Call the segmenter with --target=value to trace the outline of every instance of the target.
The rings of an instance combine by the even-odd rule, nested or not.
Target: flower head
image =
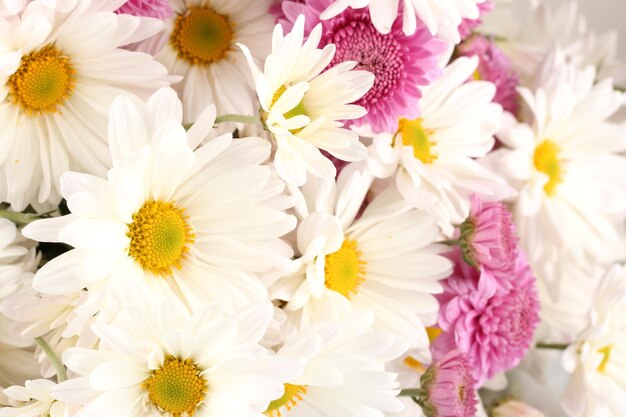
[[[263,122],[276,141],[275,167],[280,177],[289,183],[300,186],[306,182],[308,173],[325,178],[334,178],[336,170],[332,162],[319,153],[321,149],[340,159],[347,161],[363,160],[367,155],[366,149],[354,132],[344,128],[344,121],[362,117],[366,112],[365,108],[351,103],[360,99],[370,88],[375,79],[372,73],[354,69],[356,62],[343,62],[336,65],[330,65],[335,53],[335,46],[330,44],[321,49],[317,47],[322,35],[322,25],[315,26],[305,42],[304,29],[306,20],[300,15],[289,34],[283,35],[282,26],[277,25],[274,32],[271,54],[267,57],[263,72],[258,68],[247,47],[240,45],[247,57],[254,79],[260,103]]]
[[[307,0],[303,5],[289,0],[282,3],[286,18],[285,26],[292,25],[299,14],[304,14],[307,18],[307,32],[319,22],[322,26],[321,45],[335,44],[336,50],[330,66],[346,61],[357,62],[356,69],[369,71],[374,74],[375,78],[372,88],[356,102],[368,111],[367,115],[348,123],[358,126],[367,123],[376,132],[395,130],[399,117],[416,118],[420,116],[418,102],[422,95],[420,88],[429,84],[441,75],[441,69],[438,63],[439,57],[446,49],[445,43],[433,37],[421,23],[413,35],[405,35],[402,31],[402,13],[396,18],[390,32],[386,35],[378,32],[372,22],[368,9],[347,9],[338,15],[327,20],[321,20],[318,15],[333,1],[329,0]]]
[[[517,88],[519,84],[519,80],[517,75],[513,69],[509,60],[494,42],[480,35],[474,35],[459,46],[458,51],[461,56],[477,56],[479,60],[479,65],[473,77],[491,82],[496,86],[496,93],[493,101],[502,105],[503,109],[515,115],[519,110],[519,96],[517,92]]]
[[[124,4],[117,9],[115,13],[139,16],[151,17],[161,19],[166,19],[172,16],[173,12],[172,9],[167,0],[127,0]]]
[[[477,407],[475,380],[472,374],[472,368],[465,355],[454,349],[429,367],[421,378],[421,389],[425,389],[422,408],[426,417],[474,417]]]
[[[455,262],[455,268],[451,277],[444,281],[444,293],[438,297],[441,305],[438,325],[444,331],[433,343],[434,357],[438,358],[455,348],[466,354],[471,365],[474,369],[474,375],[479,383],[517,365],[525,355],[531,343],[535,329],[539,321],[539,300],[535,285],[535,280],[522,252],[518,254],[512,289],[507,292],[498,291],[498,284],[491,275],[483,270],[479,271],[462,261],[459,249],[450,254],[450,258]]]
[[[470,198],[471,202],[470,215],[461,226],[461,246],[463,258],[468,264],[478,268],[482,267],[491,274],[506,287],[510,287],[510,283],[514,276],[519,249],[517,244],[518,239],[515,233],[515,227],[513,223],[511,214],[502,202],[484,202],[474,194]]]

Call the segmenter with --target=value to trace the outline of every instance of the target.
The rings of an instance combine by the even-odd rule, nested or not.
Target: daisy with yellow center
[[[93,415],[112,413],[129,417],[143,417],[147,415],[170,417],[210,417],[226,415],[233,410],[246,410],[247,415],[258,415],[277,402],[271,401],[283,394],[284,381],[297,375],[302,369],[294,362],[271,355],[259,343],[271,321],[273,309],[269,302],[243,308],[234,316],[226,315],[219,304],[210,304],[192,314],[179,303],[172,302],[151,304],[147,298],[138,298],[136,308],[123,310],[120,321],[110,325],[98,325],[93,327],[101,341],[101,350],[71,348],[65,352],[64,359],[69,368],[84,378],[82,389],[92,389],[96,398],[83,402],[85,413]]]
[[[613,265],[597,285],[592,307],[586,318],[588,325],[579,333],[574,342],[564,352],[562,362],[566,370],[572,374],[562,402],[565,411],[572,417],[602,416],[611,417],[621,417],[624,408],[622,399],[626,392],[626,382],[623,377],[626,367],[626,270],[621,265]]]
[[[252,2],[241,0],[220,1],[216,0],[170,0],[174,15],[166,21],[164,28],[156,38],[138,46],[139,50],[149,53],[166,66],[171,74],[182,76],[183,80],[173,86],[183,101],[184,123],[194,122],[208,105],[216,105],[218,115],[225,114],[235,114],[254,115],[258,113],[258,104],[253,90],[249,87],[252,83],[244,55],[235,44],[239,43],[247,45],[257,63],[261,62],[269,52],[273,20],[268,11],[272,4],[272,0],[260,0]]]
[[[399,118],[396,131],[376,135],[369,150],[368,167],[379,178],[394,177],[396,185],[405,200],[416,208],[425,210],[435,217],[444,234],[451,237],[455,225],[462,223],[469,213],[471,193],[490,200],[497,200],[511,195],[512,191],[503,178],[481,165],[480,158],[486,156],[494,144],[494,135],[498,129],[502,110],[500,106],[492,102],[495,92],[495,86],[488,82],[471,79],[478,64],[477,59],[461,57],[444,68],[443,76],[425,89],[420,103],[421,115],[418,119]]]
[[[558,298],[560,277],[584,280],[623,256],[619,247],[620,235],[626,209],[626,159],[622,155],[626,147],[626,130],[620,125],[609,120],[624,103],[624,95],[614,89],[610,80],[596,82],[596,69],[589,67],[581,71],[568,62],[561,51],[555,49],[537,74],[544,74],[536,81],[536,90],[522,89],[520,93],[528,108],[521,121],[508,120],[498,137],[504,145],[491,156],[494,163],[519,193],[514,208],[521,244],[528,256],[530,264],[553,298]]]
[[[23,211],[29,204],[39,210],[57,206],[61,199],[59,178],[64,171],[72,170],[103,176],[111,164],[106,141],[108,110],[114,97],[122,93],[148,96],[158,88],[168,85],[166,68],[147,55],[122,48],[130,43],[141,41],[153,35],[156,29],[153,23],[134,17],[117,15],[105,5],[92,8],[92,0],[84,0],[67,7],[60,2],[52,3],[48,11],[40,2],[28,2],[24,11],[3,22],[0,33],[0,59],[3,63],[0,79],[0,119],[3,127],[0,157],[0,182],[8,185],[0,188],[0,201],[9,202],[15,211]]]
[[[359,311],[333,321],[310,324],[289,336],[277,353],[278,358],[295,361],[304,365],[300,374],[287,380],[283,395],[271,402],[264,414],[268,417],[296,417],[305,415],[319,417],[334,417],[339,409],[344,417],[360,417],[367,413],[394,413],[403,409],[397,396],[399,385],[395,374],[384,372],[385,364],[403,354],[407,348],[407,343],[397,336],[371,332],[371,326],[375,318],[371,312]],[[346,358],[359,358],[355,360],[346,360]]]
[[[322,25],[318,25],[310,31],[305,29],[305,15],[299,15],[290,32],[285,35],[280,24],[274,28],[271,53],[267,56],[264,67],[260,68],[248,44],[239,45],[248,59],[248,65],[252,74],[260,104],[260,113],[263,124],[276,144],[274,162],[278,175],[287,183],[299,186],[303,185],[311,175],[324,178],[335,178],[336,170],[332,162],[322,154],[321,149],[343,161],[359,161],[366,158],[367,152],[356,133],[345,127],[345,121],[358,119],[366,114],[365,108],[355,104],[373,85],[374,75],[367,71],[355,70],[356,62],[348,61],[330,66],[335,54],[335,47],[331,44],[318,48],[322,34]]]
[[[204,113],[205,117],[186,132],[182,125],[181,103],[172,89],[161,89],[141,108],[125,97],[116,98],[111,109],[109,138],[113,166],[106,179],[75,173],[66,173],[61,180],[72,216],[33,222],[24,230],[26,235],[44,241],[51,238],[48,232],[52,228],[61,240],[76,248],[56,258],[36,273],[34,284],[36,289],[49,295],[65,295],[88,288],[88,298],[94,297],[98,309],[116,311],[118,302],[107,302],[107,296],[134,304],[128,287],[136,287],[156,298],[177,297],[190,305],[203,304],[216,299],[233,302],[233,308],[251,301],[265,301],[268,293],[256,275],[285,266],[292,252],[280,238],[294,227],[295,219],[275,207],[284,187],[264,162],[269,156],[270,144],[259,138],[232,139],[230,134],[218,137],[199,147],[211,130],[215,115],[214,108]],[[65,271],[59,276],[57,267]]]
[[[295,272],[275,282],[270,288],[271,296],[288,302],[285,309],[289,318],[301,324],[333,319],[335,313],[355,309],[369,309],[375,312],[374,330],[401,335],[411,342],[412,346],[427,350],[429,344],[425,326],[432,325],[439,306],[432,295],[440,290],[439,280],[450,274],[451,262],[438,254],[445,249],[432,244],[440,237],[435,221],[426,212],[419,212],[404,202],[399,194],[392,189],[375,198],[357,221],[356,217],[372,181],[370,172],[352,166],[343,170],[338,181],[310,178],[301,191],[291,188],[298,202],[295,207],[300,221],[297,231],[297,248],[299,253],[294,266]],[[317,206],[317,212],[308,210]]]

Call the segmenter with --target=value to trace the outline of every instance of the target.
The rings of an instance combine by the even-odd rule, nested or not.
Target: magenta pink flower
[[[525,355],[531,344],[534,332],[539,322],[539,303],[535,279],[527,263],[524,253],[520,251],[516,261],[512,288],[508,292],[500,291],[496,280],[488,273],[470,266],[461,259],[460,249],[456,248],[449,256],[455,263],[453,274],[443,282],[444,293],[437,297],[440,303],[439,326],[443,332],[432,344],[433,356],[438,359],[454,348],[466,354],[474,370],[474,377],[480,383],[498,373],[515,367]]]
[[[431,365],[421,377],[421,394],[418,400],[426,417],[474,417],[477,408],[475,381],[472,375],[472,369],[465,355],[454,349],[438,361]]]
[[[519,83],[519,79],[517,75],[513,70],[509,60],[501,50],[491,40],[479,35],[474,35],[458,46],[457,50],[460,56],[477,56],[479,59],[479,64],[476,75],[480,79],[492,82],[496,87],[496,94],[493,101],[498,103],[502,106],[504,110],[516,115],[519,109],[519,100],[517,90]]]
[[[472,194],[470,198],[471,204],[470,215],[461,226],[461,246],[463,258],[468,264],[477,268],[482,268],[493,276],[504,289],[508,290],[515,275],[515,269],[519,251],[518,242],[511,214],[505,205],[499,202],[482,202],[478,196]]]
[[[429,84],[441,74],[441,69],[438,64],[438,58],[446,49],[445,43],[433,37],[424,25],[419,25],[414,35],[406,36],[402,31],[402,17],[401,12],[396,19],[389,34],[384,35],[378,32],[371,21],[369,9],[365,7],[357,10],[349,8],[340,14],[330,19],[322,21],[318,15],[331,4],[333,0],[306,0],[304,4],[294,1],[283,1],[282,8],[286,19],[278,19],[286,30],[290,30],[298,15],[305,14],[308,33],[318,24],[322,24],[323,32],[320,47],[331,43],[336,46],[336,53],[329,67],[345,61],[357,61],[357,69],[371,71],[375,76],[374,86],[356,103],[369,111],[365,117],[347,123],[356,126],[368,123],[375,132],[396,132],[399,117],[414,119],[420,116],[418,101],[422,95],[419,88]]]
[[[127,14],[136,16],[151,17],[163,20],[172,16],[173,12],[167,0],[127,0],[115,13],[123,14]]]
[[[481,17],[493,9],[494,5],[491,1],[487,0],[485,2],[478,4],[480,14],[477,19],[470,19],[464,18],[459,26],[459,32],[462,40],[463,40],[470,36],[473,30],[482,23]]]

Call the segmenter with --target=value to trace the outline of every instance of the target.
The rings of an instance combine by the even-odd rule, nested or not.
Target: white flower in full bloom
[[[564,368],[573,374],[563,399],[562,404],[570,417],[621,417],[626,415],[626,405],[623,400],[626,395],[626,317],[626,272],[622,266],[614,266],[604,278],[595,295],[590,324],[564,353],[563,362]]]
[[[267,292],[255,274],[285,265],[291,256],[291,248],[278,238],[295,227],[295,219],[284,212],[285,204],[281,195],[284,185],[264,162],[269,156],[271,144],[260,138],[233,139],[231,134],[220,136],[193,150],[210,133],[216,110],[209,108],[187,133],[182,125],[182,106],[173,89],[158,90],[140,109],[125,97],[118,97],[112,106],[109,124],[109,141],[114,167],[109,171],[107,179],[73,172],[64,174],[61,181],[71,214],[58,218],[40,220],[30,224],[23,231],[24,235],[39,241],[66,242],[75,248],[49,261],[36,273],[34,287],[46,295],[69,295],[84,288],[88,288],[93,314],[103,309],[113,312],[121,306],[135,303],[128,295],[134,286],[157,298],[179,297],[191,306],[204,304],[215,299],[231,302],[233,307],[267,299]]]
[[[348,7],[361,8],[369,5],[370,13],[373,23],[380,32],[384,34],[389,33],[398,13],[399,4],[403,3],[403,30],[407,35],[414,34],[419,20],[424,23],[433,35],[437,35],[443,39],[456,43],[460,42],[460,36],[458,28],[464,18],[469,19],[477,19],[480,15],[478,5],[485,0],[448,0],[444,1],[434,0],[405,0],[401,2],[397,0],[335,0],[335,2],[322,13],[321,18],[326,19],[336,16]]]
[[[5,19],[0,26],[0,139],[0,200],[9,202],[15,210],[20,211],[30,204],[37,207],[56,206],[60,202],[59,177],[68,170],[104,175],[111,164],[106,141],[108,108],[116,96],[124,93],[145,96],[166,85],[166,68],[147,55],[122,49],[126,45],[149,37],[160,27],[152,21],[144,25],[144,20],[133,16],[121,16],[110,11],[94,10],[91,0],[83,0],[67,13],[48,9],[39,1],[30,2],[22,14],[13,19]]]
[[[292,335],[278,351],[277,356],[301,363],[305,367],[302,373],[287,380],[283,396],[271,402],[265,414],[270,417],[333,417],[339,414],[346,417],[360,417],[365,416],[380,417],[403,410],[402,404],[396,396],[399,392],[399,384],[395,373],[384,371],[384,365],[404,353],[408,346],[404,341],[392,335],[371,332],[370,328],[374,318],[371,312],[358,311],[338,322],[320,322],[302,329],[299,333]]]
[[[406,203],[395,189],[390,189],[376,197],[357,218],[371,181],[371,174],[365,170],[345,168],[337,181],[311,178],[301,190],[291,188],[298,199],[295,209],[301,221],[297,231],[297,248],[300,255],[295,261],[293,273],[275,283],[271,290],[272,297],[288,301],[285,310],[298,328],[320,320],[337,320],[353,309],[373,310],[375,314],[374,331],[398,334],[410,341],[411,346],[427,352],[429,344],[425,326],[435,324],[439,305],[432,294],[443,291],[439,280],[448,276],[451,271],[451,262],[439,254],[446,250],[446,246],[433,244],[440,236],[436,223],[426,212],[416,210]]]
[[[565,57],[557,50],[549,56],[540,71],[539,87],[534,91],[522,87],[520,92],[530,111],[525,123],[514,123],[497,136],[506,146],[493,153],[499,169],[519,192],[514,211],[521,243],[537,276],[545,281],[553,293],[559,292],[556,283],[572,269],[593,269],[619,259],[623,237],[621,221],[626,215],[626,158],[620,155],[626,148],[626,127],[611,122],[610,118],[624,103],[624,95],[614,89],[610,80],[595,81],[596,72],[591,66],[580,72],[571,64],[565,62]]]
[[[236,315],[226,316],[218,304],[210,304],[192,315],[178,303],[151,304],[149,298],[139,298],[135,308],[126,309],[112,325],[95,325],[94,329],[101,338],[101,350],[73,348],[67,350],[62,358],[68,367],[79,376],[57,386],[52,394],[69,403],[81,403],[86,389],[95,392],[94,399],[87,398],[79,415],[86,416],[114,415],[118,417],[180,416],[215,417],[234,415],[244,417],[260,417],[272,400],[283,395],[284,382],[301,372],[301,367],[296,362],[271,355],[259,343],[269,324],[273,310],[270,303],[252,305],[240,310]]]
[[[400,119],[397,132],[384,133],[376,136],[370,148],[369,167],[376,176],[383,178],[395,175],[396,185],[405,199],[416,207],[431,212],[446,235],[452,235],[454,225],[462,223],[469,214],[471,194],[477,194],[488,200],[497,200],[510,196],[511,191],[503,178],[485,168],[475,159],[485,156],[492,148],[495,141],[493,136],[499,128],[502,110],[499,105],[492,102],[496,87],[491,83],[483,81],[467,81],[477,68],[478,58],[459,58],[445,68],[443,76],[425,89],[420,104],[422,111],[421,117],[414,120]]]
[[[173,85],[183,103],[185,123],[195,121],[206,107],[212,104],[216,106],[218,115],[229,113],[251,115],[256,114],[258,107],[245,57],[236,44],[241,43],[248,47],[255,63],[260,64],[270,51],[273,19],[268,10],[271,5],[271,0],[257,0],[253,1],[239,0],[171,0],[170,4],[174,12],[173,16],[164,22],[164,29],[156,36],[138,45],[138,49],[154,55],[157,60],[165,65],[172,74],[183,76],[182,81]]]
[[[273,36],[272,53],[267,57],[263,72],[257,67],[246,47],[241,46],[248,59],[261,105],[263,122],[276,141],[275,166],[280,177],[287,182],[300,186],[307,181],[307,173],[326,178],[335,178],[336,170],[331,161],[320,153],[320,149],[325,150],[338,159],[346,161],[355,161],[366,159],[366,147],[360,142],[356,133],[342,127],[344,121],[362,117],[366,112],[363,107],[351,104],[363,96],[373,85],[374,77],[372,73],[353,69],[357,62],[347,61],[325,70],[333,58],[335,51],[334,45],[330,44],[321,49],[317,48],[321,37],[322,25],[317,25],[304,42],[304,16],[299,16],[290,34],[283,35],[282,26],[276,25]]]

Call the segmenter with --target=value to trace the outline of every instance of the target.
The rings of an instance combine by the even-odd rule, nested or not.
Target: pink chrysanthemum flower
[[[173,13],[173,11],[167,0],[127,0],[122,6],[117,9],[116,13],[121,14],[127,14],[137,16],[151,17],[163,20],[170,18]]]
[[[463,258],[468,264],[477,268],[482,268],[492,275],[505,290],[510,289],[511,281],[515,276],[516,264],[519,250],[515,227],[511,214],[505,205],[499,202],[483,202],[477,195],[471,195],[470,199],[471,205],[470,214],[460,227],[460,239]]]
[[[472,375],[472,369],[465,355],[454,349],[438,361],[431,365],[421,377],[421,394],[418,400],[426,417],[473,417],[477,410],[477,405],[475,381]]]
[[[519,109],[519,97],[517,92],[517,88],[519,84],[519,78],[512,68],[510,61],[494,42],[480,35],[474,35],[459,45],[457,50],[460,56],[477,56],[479,59],[479,65],[475,75],[476,78],[492,82],[496,87],[496,94],[493,101],[500,104],[504,110],[516,115]]]
[[[459,26],[459,33],[462,41],[463,40],[470,36],[473,30],[482,23],[481,17],[492,10],[494,6],[491,1],[485,1],[485,2],[477,4],[480,14],[478,18],[474,19],[464,18]]]
[[[398,118],[416,119],[420,115],[418,101],[421,96],[420,87],[428,85],[440,75],[442,71],[438,63],[438,57],[446,50],[446,44],[438,39],[433,37],[425,26],[419,25],[414,35],[406,36],[402,31],[402,17],[401,12],[395,21],[389,34],[380,34],[372,24],[368,8],[354,9],[349,8],[331,19],[321,20],[319,14],[331,4],[333,0],[307,0],[302,4],[296,1],[283,1],[282,8],[286,19],[279,21],[288,31],[300,14],[306,15],[307,32],[321,22],[323,29],[323,35],[319,46],[333,43],[337,49],[330,67],[345,61],[354,61],[358,63],[355,69],[371,71],[375,76],[374,86],[356,104],[364,107],[369,113],[363,117],[346,123],[357,126],[368,123],[374,132],[396,132]]]
[[[443,332],[432,344],[433,356],[438,359],[455,348],[466,354],[474,370],[474,377],[480,383],[498,373],[515,367],[525,355],[531,344],[534,332],[539,322],[539,312],[540,306],[536,286],[536,281],[527,263],[525,255],[520,251],[517,260],[512,289],[507,292],[498,291],[498,286],[493,277],[483,271],[479,271],[462,261],[459,249],[455,249],[449,256],[456,264],[452,276],[444,281],[444,293],[439,296],[440,310],[438,324]]]

